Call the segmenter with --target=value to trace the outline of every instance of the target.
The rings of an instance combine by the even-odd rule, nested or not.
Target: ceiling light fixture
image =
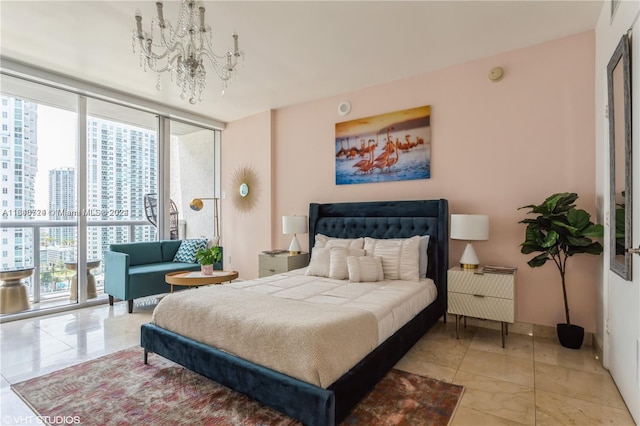
[[[136,27],[132,32],[134,54],[136,42],[140,44],[140,66],[145,70],[149,69],[158,74],[157,90],[161,90],[160,76],[164,71],[168,72],[181,90],[181,98],[185,99],[188,92],[190,96],[189,101],[192,105],[201,100],[206,83],[206,72],[204,66],[205,57],[222,82],[222,95],[229,79],[237,74],[236,67],[241,56],[244,60],[244,53],[238,49],[238,34],[233,34],[234,49],[223,56],[218,55],[213,52],[211,27],[204,22],[205,7],[201,5],[196,8],[196,1],[182,0],[176,27],[174,28],[169,20],[165,19],[163,15],[163,5],[161,1],[156,2],[157,16],[152,19],[150,33],[145,33],[142,29],[142,16],[140,10],[135,12]],[[153,35],[157,29],[158,37]]]

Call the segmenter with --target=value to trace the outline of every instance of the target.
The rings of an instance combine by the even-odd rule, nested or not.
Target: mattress
[[[296,378],[325,388],[346,372],[434,300],[436,295],[435,286],[431,280],[411,281],[384,281],[373,283],[350,283],[346,281],[304,275],[304,268],[286,273],[258,279],[219,286],[209,286],[171,294],[160,302],[154,312],[152,322],[158,326]]]
[[[316,304],[339,305],[355,308],[371,312],[376,318],[378,325],[378,344],[383,342],[421,311],[435,300],[437,296],[437,289],[432,279],[423,279],[416,281],[387,280],[370,283],[351,283],[345,280],[335,280],[327,278],[304,275],[306,268],[296,270],[248,281],[240,281],[226,285],[231,287],[288,299],[301,300]]]

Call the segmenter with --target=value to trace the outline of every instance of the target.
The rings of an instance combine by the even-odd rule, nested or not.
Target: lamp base
[[[479,262],[476,254],[470,241],[466,246],[464,251],[460,259],[460,264],[463,269],[473,269],[478,268]]]
[[[461,268],[466,269],[476,269],[480,266],[477,264],[468,264],[460,263]]]
[[[292,255],[300,254],[301,252],[301,247],[297,239],[296,234],[294,234],[289,249],[289,254]]]

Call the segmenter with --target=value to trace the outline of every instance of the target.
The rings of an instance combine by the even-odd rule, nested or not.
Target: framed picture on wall
[[[409,180],[430,178],[431,143],[430,114],[430,106],[424,106],[337,123],[335,127],[335,176],[337,185]]]

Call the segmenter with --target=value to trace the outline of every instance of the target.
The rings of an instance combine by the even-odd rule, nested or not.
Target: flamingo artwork
[[[340,158],[345,156],[346,155],[346,151],[344,147],[344,140],[342,137],[340,140],[341,149],[336,153],[336,158]]]
[[[429,179],[431,175],[431,119],[430,114],[431,106],[423,106],[335,123],[334,152],[336,156],[335,163],[335,185],[389,182],[422,179]]]
[[[371,146],[372,138],[368,142],[369,159],[364,159],[359,161],[352,166],[359,169],[355,173],[361,172],[362,174],[366,174],[372,172],[372,170],[374,163],[373,157],[374,149],[370,149],[372,145]]]
[[[350,145],[350,139],[351,138],[347,137],[347,152],[346,157],[349,158],[354,158],[357,154],[358,156],[359,150],[355,147],[351,148]],[[356,138],[353,140],[357,140],[357,135]]]

